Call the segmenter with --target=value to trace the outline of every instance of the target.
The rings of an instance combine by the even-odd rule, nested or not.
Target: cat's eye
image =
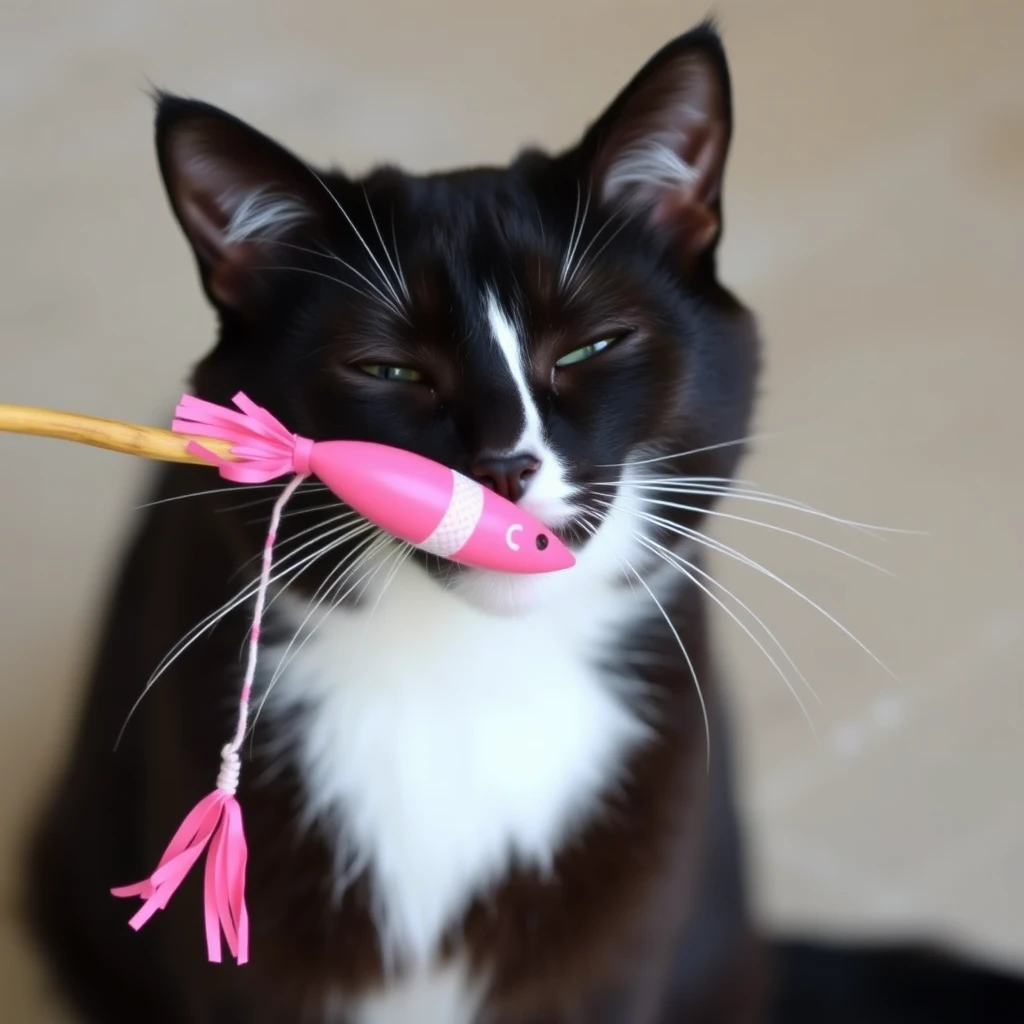
[[[595,341],[572,351],[568,353],[556,362],[556,367],[562,369],[583,362],[589,359],[612,346],[617,339],[613,337],[609,337]]]
[[[412,368],[383,364],[363,364],[358,368],[368,375],[382,380],[412,383],[421,383],[426,379],[422,373]]]

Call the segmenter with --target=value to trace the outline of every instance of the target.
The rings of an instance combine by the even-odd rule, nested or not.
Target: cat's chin
[[[516,616],[530,612],[541,603],[545,589],[543,579],[537,576],[503,573],[479,569],[465,569],[450,585],[448,589],[468,604],[480,611],[499,616]]]

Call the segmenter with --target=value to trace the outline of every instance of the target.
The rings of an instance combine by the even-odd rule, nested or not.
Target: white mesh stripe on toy
[[[484,491],[481,485],[458,473],[453,472],[454,486],[450,503],[437,527],[418,547],[427,552],[446,558],[452,557],[468,542],[481,518],[484,505]]]

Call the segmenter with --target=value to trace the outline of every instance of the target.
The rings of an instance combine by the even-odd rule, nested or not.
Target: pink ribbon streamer
[[[150,920],[157,911],[162,911],[209,844],[209,850],[205,869],[204,900],[208,957],[211,962],[222,962],[221,932],[232,956],[239,965],[247,963],[249,951],[249,924],[244,892],[247,851],[240,806],[233,795],[219,788],[201,800],[186,818],[171,841],[153,874],[138,884],[112,889],[112,895],[119,897],[141,897],[145,902],[128,923],[137,931]]]

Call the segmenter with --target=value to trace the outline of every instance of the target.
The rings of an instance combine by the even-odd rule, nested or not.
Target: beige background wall
[[[851,517],[930,532],[881,542],[793,514],[772,520],[881,560],[899,576],[893,580],[788,536],[724,519],[716,532],[814,597],[895,668],[899,687],[826,620],[767,579],[719,562],[722,577],[768,620],[819,692],[816,744],[795,702],[750,642],[727,620],[721,623],[745,745],[743,765],[759,900],[771,922],[850,930],[927,929],[1024,965],[1024,827],[1021,809],[1024,625],[1020,398],[1024,369],[1020,298],[1024,256],[1024,5],[1020,0],[727,0],[718,5],[735,73],[738,131],[727,196],[726,278],[761,312],[770,347],[760,427],[769,433],[744,474],[770,489]],[[226,105],[316,161],[336,160],[355,170],[383,157],[421,168],[506,159],[523,141],[560,145],[572,139],[652,51],[707,11],[693,0],[388,3],[8,0],[0,12],[0,398],[158,422],[212,331],[187,254],[161,196],[152,151],[147,81]],[[10,916],[17,885],[11,858],[23,819],[47,778],[72,714],[101,584],[138,499],[142,468],[121,457],[0,437],[0,939],[0,1018],[17,1022],[56,1021]],[[759,516],[759,507],[733,501],[729,513]]]

